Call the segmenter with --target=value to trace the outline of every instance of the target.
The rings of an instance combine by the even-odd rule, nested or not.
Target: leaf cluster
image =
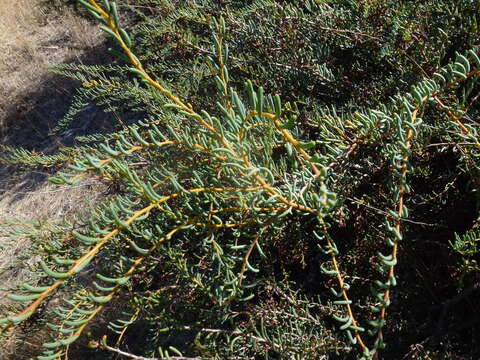
[[[20,149],[10,149],[6,161],[34,167],[66,165],[50,181],[61,186],[74,184],[84,177],[95,177],[116,185],[118,193],[95,208],[82,224],[69,224],[64,231],[51,231],[39,249],[38,279],[10,295],[11,300],[24,305],[9,307],[0,321],[0,333],[4,335],[43,309],[48,298],[65,286],[63,302],[43,315],[53,336],[37,359],[59,359],[90,335],[90,348],[109,357],[128,349],[140,356],[163,358],[274,359],[363,358],[416,356],[410,346],[422,341],[431,349],[474,357],[480,350],[466,339],[476,331],[464,327],[456,305],[470,299],[477,289],[478,148],[479,47],[473,35],[480,11],[476,2],[311,1],[299,2],[267,0],[233,2],[137,0],[120,4],[110,1],[81,0],[83,6],[101,25],[119,62],[110,66],[66,65],[55,70],[82,83],[70,110],[54,131],[68,136],[80,111],[90,104],[130,118],[106,132],[76,138],[80,145],[46,157]],[[440,319],[424,317],[430,301],[438,303]],[[446,284],[438,288],[438,268],[447,274]],[[449,349],[441,349],[438,338],[447,335]],[[100,314],[108,317],[106,326],[98,326]],[[453,294],[471,288],[459,299]],[[450,328],[445,326],[448,317],[455,320]]]

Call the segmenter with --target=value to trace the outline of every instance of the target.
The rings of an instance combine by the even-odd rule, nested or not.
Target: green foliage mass
[[[108,125],[110,131],[79,136],[75,146],[45,157],[22,149],[9,149],[3,161],[34,167],[65,166],[51,181],[56,184],[73,184],[86,177],[96,177],[115,187],[115,195],[101,204],[80,223],[67,223],[36,240],[42,260],[38,263],[38,279],[9,295],[19,305],[5,308],[5,317],[0,319],[0,333],[6,335],[21,323],[48,326],[52,338],[37,359],[57,359],[69,352],[78,355],[82,344],[90,344],[90,358],[115,358],[122,351],[139,356],[167,359],[367,359],[480,357],[480,349],[475,340],[480,320],[474,304],[479,289],[478,242],[479,77],[480,67],[478,33],[479,1],[392,1],[388,0],[298,1],[129,0],[123,3],[90,0],[79,2],[98,21],[117,60],[110,66],[68,65],[54,71],[82,82],[70,109],[54,131],[67,136],[78,131],[79,113],[90,103],[124,119]],[[65,294],[59,305],[45,307],[46,301],[60,289]]]

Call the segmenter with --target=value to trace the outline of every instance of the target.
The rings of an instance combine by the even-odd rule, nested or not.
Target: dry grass
[[[42,86],[42,79],[47,72],[49,66],[71,60],[82,55],[85,51],[99,43],[100,36],[98,30],[85,19],[77,15],[72,14],[71,10],[67,8],[63,11],[41,8],[39,0],[0,0],[0,60],[0,75],[2,79],[0,83],[0,131],[5,131],[7,114],[22,106],[21,101],[22,96]]]
[[[100,43],[102,39],[97,28],[67,7],[53,9],[44,7],[50,5],[54,2],[39,0],[0,0],[0,98],[0,144],[18,133],[12,129],[19,128],[23,131],[30,126],[35,129],[35,115],[30,118],[29,114],[42,113],[42,118],[57,116],[58,112],[52,111],[53,107],[57,108],[61,101],[52,101],[52,94],[64,98],[63,103],[68,104],[71,98],[70,88],[65,88],[61,82],[49,80],[48,68],[53,65],[72,62],[76,63]],[[33,239],[39,238],[49,227],[64,218],[87,209],[99,200],[103,189],[101,185],[84,182],[71,187],[56,188],[45,182],[46,176],[33,173],[18,177],[15,171],[0,164],[0,308],[8,303],[3,289],[18,285],[27,280],[31,280],[31,268],[39,260],[29,254]],[[32,347],[26,346],[25,342],[33,337],[36,344],[43,342],[41,333],[27,334],[20,329],[4,343],[0,342],[0,360],[15,360],[27,358]],[[28,229],[24,222],[32,224],[30,236],[16,237],[15,230],[19,228]],[[54,124],[59,118],[49,120]],[[15,219],[14,223],[7,219]]]

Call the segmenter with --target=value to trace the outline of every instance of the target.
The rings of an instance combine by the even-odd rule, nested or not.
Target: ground
[[[2,161],[2,145],[20,146],[36,152],[50,152],[64,145],[61,137],[48,134],[68,108],[76,84],[49,72],[50,67],[57,64],[80,63],[89,63],[101,61],[96,48],[102,46],[103,39],[97,28],[72,8],[55,1],[47,4],[41,0],[3,0],[0,4],[0,50],[3,55],[0,59],[0,162],[0,285],[0,304],[7,304],[5,288],[21,283],[31,276],[30,268],[36,261],[35,257],[24,258],[26,248],[30,248],[36,233],[56,224],[58,220],[80,208],[91,206],[103,193],[103,187],[92,179],[74,186],[58,188],[46,182],[52,169],[46,168],[25,172]],[[24,334],[16,333],[0,351],[0,358],[4,360],[18,358],[18,343],[25,341]],[[15,233],[18,227],[31,227],[30,237],[17,237]]]

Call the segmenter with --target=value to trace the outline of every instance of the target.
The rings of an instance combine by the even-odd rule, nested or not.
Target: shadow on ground
[[[39,154],[54,154],[62,147],[74,145],[74,137],[104,131],[108,128],[112,121],[112,116],[93,104],[86,107],[75,119],[76,127],[66,135],[60,134],[51,134],[52,130],[67,112],[72,101],[75,90],[80,84],[79,82],[50,72],[42,74],[37,86],[24,93],[14,103],[6,104],[4,111],[6,115],[3,120],[4,126],[0,131],[0,144],[17,148],[20,147]],[[24,169],[20,166],[9,164],[1,160],[5,152],[0,146],[0,198],[10,192],[10,202],[17,201],[45,184],[48,179],[57,169],[45,167],[34,170]],[[96,65],[111,64],[114,59],[106,50],[106,44],[102,43],[90,49],[81,56],[68,59],[63,63],[67,64],[98,64]],[[3,211],[0,207],[0,219]]]
[[[104,131],[109,128],[113,116],[103,112],[101,108],[94,105],[87,106],[76,118],[75,129],[66,136],[62,134],[52,134],[52,131],[68,110],[79,82],[50,72],[40,73],[35,87],[16,97],[16,101],[5,105],[2,111],[5,115],[0,121],[1,126],[0,131],[0,227],[8,229],[10,219],[14,219],[16,223],[48,224],[71,214],[91,207],[106,196],[104,187],[98,181],[87,180],[73,186],[64,186],[57,189],[48,185],[48,178],[59,170],[54,167],[39,167],[33,169],[7,163],[1,159],[6,153],[2,146],[21,148],[37,153],[54,154],[63,147],[74,145],[74,137]],[[9,237],[0,234],[0,282],[4,288],[17,286],[32,276],[31,266],[28,262],[37,258],[25,260],[24,256],[32,245],[31,239],[23,235],[14,241],[9,241]],[[49,339],[47,331],[41,329],[34,331],[28,328],[19,328],[6,343],[0,344],[0,359],[5,360],[24,359],[38,355],[38,348]],[[107,44],[103,43],[85,50],[83,56],[67,58],[63,64],[111,64],[114,60],[106,50]],[[4,300],[4,294],[0,293],[0,306]],[[76,359],[88,359],[92,358],[80,356]]]

